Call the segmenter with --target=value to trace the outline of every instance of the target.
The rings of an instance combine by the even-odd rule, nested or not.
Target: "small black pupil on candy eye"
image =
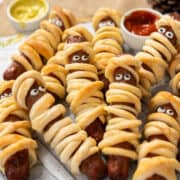
[[[174,35],[170,32],[169,32],[166,34],[170,37],[172,37]]]

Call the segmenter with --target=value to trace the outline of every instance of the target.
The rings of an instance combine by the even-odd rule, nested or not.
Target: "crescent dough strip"
[[[61,55],[65,62],[65,67],[68,73],[66,78],[67,82],[67,90],[68,94],[66,98],[66,100],[70,105],[70,107],[72,111],[75,115],[77,124],[83,129],[87,128],[91,125],[95,123],[98,117],[102,124],[104,124],[106,120],[105,119],[104,114],[105,116],[103,93],[102,94],[101,90],[103,87],[103,83],[98,80],[98,76],[96,66],[92,65],[93,61],[93,53],[91,45],[86,42],[82,42],[80,43],[74,43],[65,48]],[[72,54],[76,54],[76,52],[82,52],[88,54],[88,62],[70,62],[69,58]]]
[[[0,83],[0,92],[1,96],[0,105],[0,170],[4,173],[6,172],[5,171],[4,167],[8,159],[12,156],[18,152],[22,150],[27,149],[29,153],[30,166],[33,166],[37,161],[36,153],[37,143],[32,139],[31,138],[30,128],[31,126],[29,121],[27,120],[28,118],[27,112],[25,111],[17,105],[13,98],[11,94],[11,89],[13,85],[14,81],[4,81]],[[12,121],[11,122],[11,117],[16,117],[16,120]],[[7,93],[3,95],[3,99],[1,95],[5,92],[7,92]]]
[[[157,32],[153,32],[150,36],[149,39],[146,40],[144,45],[141,51],[136,54],[136,59],[138,59],[141,63],[141,67],[139,71],[141,89],[144,97],[150,96],[150,93],[152,86],[156,84],[164,78],[165,71],[167,70],[168,66],[169,63],[170,65],[171,77],[173,72],[172,67],[174,70],[174,65],[176,64],[177,66],[177,62],[173,63],[172,64],[173,58],[178,52],[178,48],[180,41],[180,23],[171,17],[167,15],[161,17],[161,19],[156,22],[156,26],[158,30]],[[172,85],[175,92],[178,93],[175,89],[179,86],[174,85]],[[177,83],[173,83],[171,84],[175,84]]]
[[[179,74],[180,70],[180,46],[178,48],[178,53],[175,57],[174,55],[173,61],[170,64],[169,69],[168,67],[168,71],[170,75],[171,79],[170,83],[170,87],[171,87],[173,92],[177,95],[179,96],[180,94],[180,72]]]
[[[120,17],[121,16],[119,12],[113,9],[107,8],[101,8],[96,11],[94,16],[92,20],[94,29],[97,30],[100,22],[105,18],[109,17],[115,22],[117,27],[119,27]]]
[[[80,173],[79,169],[82,162],[90,156],[98,152],[98,148],[96,145],[96,141],[92,138],[88,138],[86,132],[82,130],[78,125],[73,123],[71,118],[65,117],[66,111],[65,107],[60,104],[55,104],[55,99],[53,95],[43,89],[44,88],[50,86],[49,80],[46,82],[47,79],[41,76],[41,74],[35,71],[30,71],[24,73],[17,78],[13,87],[13,95],[17,102],[20,106],[29,110],[29,115],[31,122],[32,128],[44,137],[45,142],[51,146],[52,150],[54,150],[61,161],[70,169],[72,173],[76,175]],[[26,100],[28,95],[32,95],[27,92],[31,92],[34,83],[38,84],[39,88],[41,85],[41,89],[39,89],[39,93],[41,93],[41,97],[36,99],[32,105],[32,107],[28,107],[28,103]],[[49,73],[49,67],[45,68],[42,73],[43,74]],[[26,86],[27,83],[31,82],[32,80],[31,86]],[[26,94],[20,98],[19,94]],[[55,64],[48,64],[52,66],[53,69]],[[59,84],[62,86],[64,84]]]
[[[94,63],[97,68],[100,75],[104,72],[110,58],[115,56],[118,55],[122,54],[122,47],[123,41],[121,31],[119,30],[120,14],[116,10],[107,8],[101,8],[96,11],[96,12],[92,20],[93,26],[96,32],[92,42],[93,42],[93,49],[95,53],[94,62]],[[112,22],[112,24],[108,23]]]
[[[140,66],[139,62],[134,59],[132,55],[123,55],[118,57],[112,57],[105,70],[105,76],[109,81],[110,83],[108,91],[106,93],[106,100],[109,105],[105,109],[109,116],[105,134],[104,135],[103,140],[99,143],[99,147],[104,155],[110,155],[127,157],[135,161],[138,157],[139,139],[141,136],[139,132],[139,127],[142,122],[135,117],[140,113],[141,109],[141,104],[140,100],[142,96],[140,89],[138,88],[139,78],[138,73],[138,69]],[[122,81],[127,72],[131,73],[131,79],[133,75],[135,82],[136,86],[127,81]],[[122,143],[127,143],[133,146],[135,149],[128,149],[123,147],[117,146],[117,145]],[[117,74],[122,79],[118,81],[116,78]],[[121,71],[117,73],[116,72],[120,67]],[[122,70],[127,71],[124,75]]]
[[[58,46],[62,39],[63,30],[70,27],[77,23],[76,22],[74,15],[72,15],[68,10],[58,7],[56,7],[50,12],[48,20],[43,20],[40,24],[40,29],[37,30],[31,34],[28,38],[19,48],[19,53],[21,53],[17,55],[13,55],[12,60],[17,63],[18,63],[18,65],[23,67],[23,70],[20,66],[16,68],[21,68],[23,72],[35,69],[34,70],[40,71],[42,68],[52,56],[54,56]],[[65,24],[65,28],[63,29],[59,25],[59,21],[60,21]]]
[[[176,174],[176,170],[180,171],[180,163],[176,160],[176,156],[178,151],[178,145],[180,138],[180,123],[179,119],[180,115],[179,113],[180,103],[180,99],[168,92],[164,92],[162,91],[157,94],[151,99],[150,104],[150,110],[152,113],[148,115],[146,124],[144,127],[144,133],[145,141],[140,145],[139,150],[139,161],[138,166],[133,177],[133,180],[145,180],[156,175],[160,176],[168,180],[177,180]],[[177,117],[172,115],[168,113],[168,108],[172,109],[177,113]],[[163,106],[171,104],[165,110]],[[161,138],[159,138],[163,136],[167,139]],[[150,137],[154,137],[153,139]]]

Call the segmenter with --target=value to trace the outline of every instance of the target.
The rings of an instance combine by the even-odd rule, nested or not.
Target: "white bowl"
[[[145,36],[137,35],[131,32],[126,28],[124,24],[125,18],[134,12],[137,11],[141,10],[151,12],[156,15],[161,17],[163,15],[157,11],[154,10],[149,8],[135,8],[137,9],[133,9],[125,13],[121,19],[121,23],[120,24],[122,32],[123,38],[125,42],[130,48],[135,50],[137,51],[141,50],[143,45],[144,45],[145,41],[149,36]]]
[[[17,31],[22,32],[32,31],[38,28],[41,21],[48,15],[49,11],[49,2],[48,4],[47,0],[44,0],[44,2],[46,6],[46,12],[44,12],[44,13],[41,17],[37,18],[24,22],[20,22],[12,16],[10,11],[12,6],[19,0],[13,0],[8,6],[7,11],[7,15],[10,21],[13,26]]]

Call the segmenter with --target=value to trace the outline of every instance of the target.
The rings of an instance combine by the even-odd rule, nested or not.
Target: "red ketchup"
[[[155,25],[156,19],[157,21],[160,17],[157,15],[151,12],[143,10],[138,10],[132,13],[128,16],[125,19],[125,26],[128,30],[129,31],[137,35],[146,36],[150,35],[153,32],[157,30]]]

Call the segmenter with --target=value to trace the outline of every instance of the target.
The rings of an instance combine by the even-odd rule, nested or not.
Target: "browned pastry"
[[[139,81],[138,70],[140,64],[130,55],[124,55],[120,56],[111,58],[105,70],[105,75],[110,83],[108,91],[106,93],[106,100],[109,105],[105,108],[108,114],[107,124],[105,133],[103,139],[99,144],[99,146],[103,154],[107,156],[108,171],[108,175],[111,180],[125,180],[128,178],[131,161],[137,159],[139,145],[138,141],[140,137],[139,126],[141,125],[141,121],[137,119],[137,116],[141,110],[141,104],[140,100],[142,95],[140,90],[138,86]]]
[[[177,54],[177,50],[180,43],[180,24],[177,20],[167,15],[163,17],[159,20],[158,20],[156,25],[158,30],[158,32],[153,32],[150,36],[150,38],[146,40],[141,52],[137,52],[136,59],[138,59],[141,63],[141,67],[139,71],[140,77],[141,90],[142,90],[144,96],[149,96],[152,86],[154,85],[163,79],[166,70],[173,59],[173,56]]]
[[[11,89],[14,81],[4,81],[0,83],[0,169],[6,176],[8,180],[27,180],[29,176],[30,167],[35,164],[37,160],[36,158],[36,154],[35,150],[37,146],[36,142],[31,138],[30,129],[30,122],[27,120],[28,118],[27,112],[18,106],[14,100],[11,93]]]
[[[170,85],[173,91],[176,95],[180,96],[180,64],[179,66],[180,62],[180,44],[177,48],[178,51],[177,55],[174,56],[173,59],[168,68],[168,71],[171,78]],[[173,16],[180,24],[180,17],[178,20],[178,18],[180,15],[180,14],[175,13],[176,14],[171,15],[173,14],[170,15]]]
[[[178,49],[178,54],[175,56],[174,57],[168,68],[168,72],[169,72],[171,78],[170,85],[172,89],[172,90],[176,95],[180,96],[180,64],[179,66],[180,62],[180,45]]]
[[[77,124],[73,123],[71,117],[65,117],[66,112],[65,107],[61,104],[56,104],[53,95],[46,91],[46,84],[41,74],[35,71],[30,71],[24,73],[17,78],[13,87],[13,93],[14,97],[19,105],[23,108],[29,110],[29,115],[33,129],[43,136],[46,143],[49,144],[52,149],[63,163],[67,166],[74,175],[77,175],[81,172],[87,175],[89,179],[101,179],[105,176],[106,172],[106,167],[98,152],[99,150],[94,139],[90,137],[87,137],[87,133],[78,126]]]
[[[98,9],[93,17],[92,21],[94,29],[95,29],[96,33],[93,39],[93,49],[95,53],[94,59],[94,63],[98,70],[99,78],[100,80],[104,82],[104,90],[106,91],[108,88],[108,82],[104,75],[105,68],[111,57],[122,54],[122,44],[123,42],[121,33],[119,28],[120,18],[120,13],[117,11],[113,9],[107,8],[101,8],[99,9]]]
[[[61,8],[57,6],[51,10],[48,20],[46,20],[42,21],[40,25],[40,29],[36,30],[19,48],[19,54],[13,55],[12,58],[13,62],[10,65],[5,71],[2,77],[6,80],[12,80],[16,79],[19,75],[26,71],[31,70],[35,70],[40,71],[42,67],[46,64],[50,57],[52,57],[55,53],[60,42],[62,38],[62,31],[63,31],[77,23],[76,22],[75,18],[68,10]]]
[[[150,102],[150,109],[151,113],[147,116],[147,122],[144,128],[144,133],[145,141],[140,145],[139,152],[139,163],[136,171],[134,175],[133,180],[177,180],[176,174],[176,170],[180,172],[180,163],[176,160],[176,156],[178,151],[178,144],[180,140],[180,100],[178,97],[174,96],[169,92],[161,91],[152,98]]]
[[[62,41],[65,43],[61,43],[58,47],[58,49],[59,51],[64,49],[64,48],[70,44],[75,43],[87,42],[91,42],[93,37],[91,33],[84,27],[81,25],[78,25],[74,26],[64,31],[62,38]]]
[[[89,136],[93,137],[98,143],[102,139],[104,132],[104,126],[106,121],[104,115],[105,115],[104,106],[105,106],[103,94],[101,91],[103,87],[103,83],[98,80],[98,76],[96,67],[92,64],[93,62],[93,53],[92,48],[90,43],[86,42],[82,43],[75,43],[68,46],[62,53],[62,58],[64,61],[65,67],[68,73],[67,76],[67,90],[68,94],[66,100],[70,105],[70,107],[75,116],[76,121],[79,126],[87,132]]]

